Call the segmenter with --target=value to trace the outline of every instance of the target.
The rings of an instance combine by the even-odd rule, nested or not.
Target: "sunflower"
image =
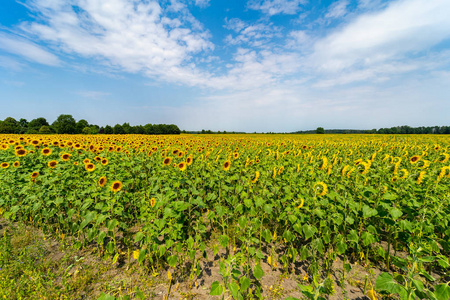
[[[239,152],[238,154],[237,152],[233,154],[235,160],[236,159],[239,157]]]
[[[231,163],[228,159],[223,165],[223,170],[227,171],[229,170],[231,166]]]
[[[180,151],[177,149],[176,149],[172,151],[172,154],[175,155]]]
[[[38,140],[32,140],[31,143],[32,145],[36,146],[40,144],[40,141]]]
[[[1,168],[4,168],[5,169],[9,167],[9,163],[5,162],[1,163]]]
[[[78,162],[74,162],[74,165],[77,166],[80,164]]]
[[[406,169],[402,169],[398,172],[403,174],[401,175],[403,176],[399,176],[400,179],[406,179],[408,177],[409,173]]]
[[[189,167],[193,162],[193,158],[191,154],[190,156],[188,156],[186,160],[186,163]]]
[[[440,157],[439,157],[437,161],[441,163],[447,163],[445,162],[449,161],[450,155],[446,153],[442,153]]]
[[[328,190],[327,185],[325,183],[321,182],[317,182],[314,186],[316,192],[319,191],[321,192],[316,195],[320,196],[323,196],[327,194]]]
[[[28,151],[22,148],[18,148],[20,149],[16,149],[15,154],[17,156],[21,157],[25,156],[28,152]]]
[[[85,164],[85,170],[89,172],[91,172],[95,170],[96,166],[92,163],[89,163]]]
[[[420,159],[421,157],[419,155],[415,155],[410,158],[410,163],[413,164],[417,163]]]
[[[123,186],[122,182],[118,181],[114,181],[111,186],[111,191],[116,192],[120,191],[121,190]]]
[[[178,154],[178,158],[179,156],[181,158],[184,154],[181,150]]]
[[[185,171],[187,167],[187,164],[184,162],[180,162],[178,165],[178,169],[181,171]]]
[[[101,157],[97,156],[94,158],[95,161],[99,162],[103,159]]]
[[[151,198],[150,201],[151,208],[152,207],[154,207],[156,203],[156,199],[155,198]]]
[[[166,157],[165,159],[164,157],[163,163],[165,166],[169,166],[171,163],[172,162],[172,158],[170,157]]]
[[[345,176],[347,172],[350,167],[349,165],[346,165],[342,168],[341,172],[342,176]]]
[[[58,162],[55,160],[50,161],[48,163],[48,167],[53,168],[55,168],[57,166]]]
[[[17,168],[18,167],[20,166],[20,162],[19,161],[15,161],[13,164],[13,166]]]
[[[64,153],[61,155],[61,159],[64,161],[68,161],[70,159],[71,155],[72,154],[67,153]]]
[[[41,151],[42,154],[46,156],[50,155],[52,152],[52,150],[50,148],[46,147],[47,148],[43,148]]]
[[[82,163],[87,164],[91,162],[90,159],[87,158],[82,161],[84,162]]]
[[[35,171],[33,173],[32,171],[31,178],[33,179],[37,178],[39,176],[39,172]]]
[[[421,184],[425,176],[426,171],[421,171],[418,176],[416,180],[416,182],[419,186]]]
[[[258,171],[256,171],[255,174],[254,178],[252,179],[251,180],[252,183],[256,183],[258,180],[260,176],[260,172]]]
[[[100,177],[99,181],[98,179],[98,183],[100,187],[104,187],[107,181],[106,177],[104,175],[103,177]]]
[[[302,197],[300,200],[300,203],[297,207],[297,209],[299,209],[303,207],[304,203],[304,199]]]
[[[101,164],[104,165],[104,166],[108,164],[108,159],[107,158],[103,158],[101,161]]]

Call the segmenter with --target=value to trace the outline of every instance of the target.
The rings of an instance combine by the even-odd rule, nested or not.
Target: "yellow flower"
[[[55,168],[58,163],[56,160],[53,160],[48,162],[48,167],[53,168]]]
[[[156,199],[155,198],[151,198],[150,201],[151,208],[152,207],[154,207],[156,203]]]
[[[250,181],[253,183],[256,183],[258,180],[260,176],[260,172],[258,171],[256,171],[255,174],[254,178]]]
[[[20,162],[19,161],[15,161],[13,164],[13,167],[17,167],[16,168],[20,166]]]
[[[52,152],[53,151],[49,148],[43,148],[41,152],[43,155],[47,156],[51,154]]]
[[[300,200],[300,204],[296,207],[299,209],[303,207],[304,203],[304,199],[302,197]]]
[[[413,164],[417,163],[420,159],[421,157],[418,155],[414,155],[414,156],[410,158],[410,163]]]
[[[91,172],[95,170],[96,168],[96,166],[92,163],[88,163],[86,164],[85,165],[85,170],[89,172]]]
[[[189,166],[193,163],[193,159],[192,155],[189,155],[186,160],[186,164]]]
[[[187,164],[184,162],[180,162],[178,165],[178,169],[181,171],[185,171],[187,167]]]
[[[231,166],[231,163],[228,159],[223,165],[223,170],[227,171],[229,170]]]
[[[418,174],[420,175],[417,177],[416,183],[419,185],[421,184],[424,178],[426,171],[422,171]]]
[[[327,194],[328,190],[327,185],[325,183],[321,182],[317,182],[314,187],[316,192],[319,191],[321,192],[316,195],[320,196],[323,196]]]
[[[64,153],[61,155],[61,159],[64,161],[68,161],[70,159],[71,155],[72,154],[67,153]]]
[[[165,159],[164,157],[163,164],[163,165],[168,166],[171,164],[172,160],[172,158],[170,157],[166,157]]]
[[[35,171],[36,172],[32,172],[31,177],[33,179],[37,178],[39,176],[39,172]]]
[[[111,190],[114,192],[117,192],[121,190],[123,186],[122,182],[118,181],[114,181],[111,186]]]
[[[19,157],[21,157],[25,156],[28,152],[27,150],[23,149],[18,149],[15,151],[15,155]]]
[[[100,187],[104,187],[107,181],[107,179],[104,175],[102,178],[101,176],[98,182],[98,183]]]
[[[5,162],[1,163],[1,168],[4,168],[5,169],[9,167],[9,163]]]
[[[368,296],[370,300],[376,300],[378,299],[377,296],[376,292],[372,289],[371,289],[367,291],[367,296]]]
[[[408,177],[409,173],[406,169],[402,169],[401,168],[400,173],[402,173],[402,176],[398,177],[401,179],[406,179]]]

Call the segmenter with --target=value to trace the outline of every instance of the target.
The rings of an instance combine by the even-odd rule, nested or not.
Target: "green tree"
[[[114,133],[113,129],[110,125],[106,125],[104,129],[104,134],[112,134]]]
[[[18,121],[11,117],[7,117],[0,125],[0,133],[19,133],[20,131],[20,125]]]
[[[42,117],[31,120],[28,124],[27,134],[28,133],[38,132],[42,126],[49,126],[49,124],[45,118]]]
[[[41,126],[40,130],[39,128],[39,133],[42,134],[48,134],[52,133],[52,132],[49,126],[43,125],[45,126]]]
[[[72,134],[76,133],[76,122],[72,115],[61,114],[52,124],[52,126],[51,126],[56,133],[61,134]]]
[[[316,129],[316,133],[319,134],[324,134],[325,132],[324,128],[323,127],[319,127]]]
[[[89,123],[86,120],[83,119],[79,120],[76,124],[76,133],[83,133],[84,128],[89,127]]]

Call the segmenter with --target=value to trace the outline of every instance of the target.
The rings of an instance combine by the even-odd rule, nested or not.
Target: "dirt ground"
[[[222,299],[218,296],[210,296],[210,285],[215,281],[222,282],[222,277],[219,273],[219,262],[226,254],[222,251],[215,255],[211,251],[207,252],[207,259],[202,257],[200,261],[202,272],[199,277],[195,277],[191,280],[177,277],[178,270],[170,270],[173,275],[172,285],[167,276],[167,270],[159,273],[155,273],[139,266],[136,260],[132,256],[124,254],[116,263],[112,265],[112,258],[106,259],[99,256],[96,248],[88,249],[74,250],[69,241],[64,243],[49,236],[44,235],[41,230],[0,219],[0,235],[6,230],[11,232],[20,227],[21,232],[27,231],[34,241],[42,244],[45,250],[45,256],[35,263],[51,260],[53,271],[57,278],[64,276],[69,277],[74,285],[80,288],[74,292],[72,299],[98,299],[102,293],[108,294],[117,298],[128,295],[132,299],[139,299],[143,294],[145,299],[166,299],[170,288],[170,295],[168,299]],[[293,272],[287,273],[280,268],[272,268],[265,260],[260,264],[265,274],[262,279],[262,294],[264,299],[284,299],[291,297],[305,299],[298,285],[305,285],[311,284],[306,273],[308,261],[301,262],[292,267]],[[368,287],[368,280],[374,285],[376,278],[381,271],[370,266],[363,266],[357,262],[350,263],[351,270],[345,274],[345,280],[342,279],[343,261],[338,257],[333,264],[331,277],[335,291],[333,295],[325,295],[325,299],[370,299],[365,295],[364,282]],[[227,294],[225,299],[231,299],[231,295]],[[62,278],[58,283],[63,284]]]

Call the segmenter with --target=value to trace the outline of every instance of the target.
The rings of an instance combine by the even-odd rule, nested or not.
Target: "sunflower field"
[[[309,299],[319,299],[333,293],[333,284],[328,279],[333,271],[333,265],[339,258],[344,276],[349,262],[375,265],[381,272],[374,283],[364,282],[364,290],[370,299],[378,299],[383,295],[403,299],[449,299],[450,209],[450,138],[446,136],[340,135],[196,135],[162,136],[130,135],[0,135],[0,216],[5,219],[20,222],[40,228],[60,240],[69,240],[75,248],[90,247],[113,262],[130,259],[150,272],[164,272],[171,282],[180,277],[194,284],[201,275],[208,260],[217,255],[222,257],[219,261],[221,280],[214,281],[208,289],[210,295],[238,299],[263,298],[263,288],[261,283],[267,271],[263,265],[291,275],[299,263],[307,261],[307,273],[301,286],[302,296]]]

